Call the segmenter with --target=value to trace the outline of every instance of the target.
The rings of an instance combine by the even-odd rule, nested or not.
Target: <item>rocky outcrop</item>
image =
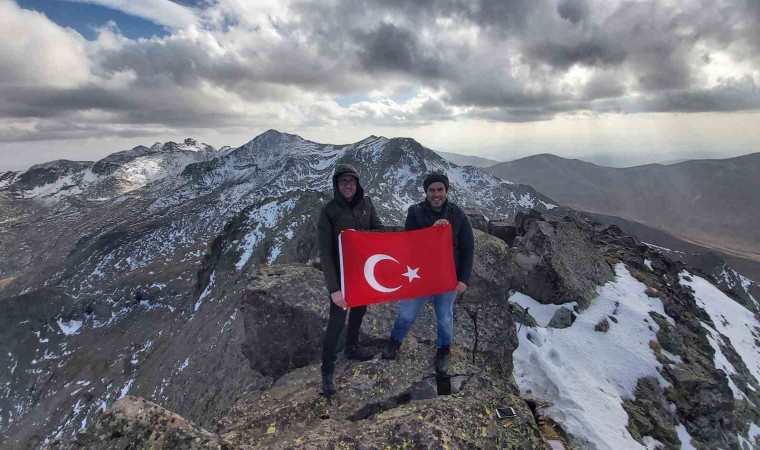
[[[650,436],[662,443],[668,448],[680,448],[680,441],[674,427],[678,425],[675,412],[668,407],[668,401],[657,379],[651,377],[640,379],[637,384],[634,400],[624,400],[623,406],[629,417],[629,424],[628,429],[634,438],[642,442],[644,436]]]
[[[602,251],[591,239],[592,232],[588,223],[571,217],[559,218],[544,216],[532,209],[528,214],[518,213],[515,220],[517,236],[511,249],[509,259],[512,289],[522,292],[545,304],[560,304],[576,301],[582,309],[586,307],[591,299],[595,296],[597,287],[613,279],[614,274]]]
[[[575,319],[575,316],[571,310],[563,306],[557,310],[552,318],[548,324],[548,327],[553,328],[561,329],[570,327]]]
[[[141,449],[180,449],[184,450],[211,449],[230,450],[243,447],[233,447],[213,434],[200,428],[190,421],[156,404],[137,397],[127,396],[116,402],[90,426],[87,432],[78,434],[74,439],[68,440],[57,439],[44,448],[48,450],[108,450],[120,448]]]
[[[237,446],[251,445],[257,448],[397,448],[433,449],[444,448],[541,448],[542,439],[525,402],[515,395],[515,388],[502,377],[492,375],[467,361],[466,352],[459,346],[453,353],[453,373],[460,374],[438,383],[432,373],[430,350],[413,337],[398,359],[391,361],[377,359],[363,363],[339,363],[336,375],[338,393],[335,399],[327,400],[318,394],[320,375],[316,365],[297,370],[278,380],[270,390],[250,397],[239,403],[215,430],[226,440]],[[512,406],[519,415],[506,426],[496,416],[496,407]]]
[[[676,441],[671,428],[682,423],[693,439],[693,445],[709,448],[739,448],[738,433],[746,434],[746,424],[757,420],[757,413],[748,408],[751,403],[758,404],[760,387],[732,349],[725,347],[721,350],[738,372],[730,378],[739,386],[754,386],[743,390],[749,401],[735,401],[725,371],[716,368],[715,352],[706,338],[704,324],[714,326],[709,316],[697,305],[691,290],[680,284],[679,276],[686,267],[682,262],[674,262],[615,226],[594,222],[589,224],[591,242],[611,261],[624,262],[636,279],[646,285],[646,292],[654,294],[662,301],[666,313],[675,323],[654,312],[650,313],[651,319],[659,328],[657,339],[650,345],[664,367],[659,371],[668,386],[664,387],[650,379],[639,380],[634,399],[625,403],[624,407],[629,414],[629,430],[634,437],[652,436],[669,448],[680,448],[680,441]],[[699,269],[689,268],[693,273]]]
[[[485,233],[488,232],[488,222],[485,217],[483,213],[479,210],[474,208],[464,208],[464,212],[468,217],[470,221],[471,225],[474,230],[478,230]]]

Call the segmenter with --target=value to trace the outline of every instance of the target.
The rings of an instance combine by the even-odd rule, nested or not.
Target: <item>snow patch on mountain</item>
[[[661,366],[650,346],[659,328],[650,316],[650,312],[655,312],[674,322],[665,312],[661,299],[647,297],[646,286],[634,278],[623,264],[619,263],[615,266],[616,279],[598,288],[598,295],[587,309],[581,312],[571,327],[564,329],[518,327],[519,346],[514,353],[515,378],[521,391],[551,402],[554,406],[545,411],[572,435],[597,447],[618,449],[643,448],[627,431],[628,416],[622,406],[623,399],[633,399],[637,381],[643,377],[656,377],[662,385],[668,385],[658,370]],[[612,314],[616,310],[617,323],[611,323],[607,333],[596,332],[594,328],[597,323]],[[535,306],[534,299],[526,300],[524,296],[513,297],[515,301]]]
[[[533,317],[538,325],[541,327],[547,327],[549,323],[554,316],[557,310],[563,307],[573,310],[577,304],[577,301],[559,305],[551,304],[545,305],[522,293],[516,292],[509,298],[509,302],[518,304],[525,309],[526,313]]]
[[[235,265],[236,269],[239,271],[247,264],[253,255],[253,251],[264,236],[265,230],[274,228],[281,218],[295,206],[295,199],[290,198],[282,201],[275,201],[265,204],[258,208],[251,211],[248,216],[249,223],[255,224],[254,228],[248,232],[239,248],[241,252],[241,257]]]
[[[717,341],[720,339],[722,342],[722,336],[714,329],[705,323],[701,323],[707,332],[706,335],[707,339],[714,351],[713,362],[714,360],[715,367],[723,371],[727,376],[728,384],[735,398],[739,400],[747,399],[746,395],[739,388],[730,376],[737,373],[737,371],[724,354],[721,348],[721,345],[725,346],[725,343]]]
[[[677,433],[680,441],[681,441],[681,450],[698,450],[691,444],[692,438],[690,434],[689,434],[684,425],[679,423],[679,424],[676,428]]]
[[[78,333],[79,329],[83,326],[83,322],[79,320],[62,321],[64,320],[58,319],[57,323],[62,333],[67,336],[73,335]]]
[[[714,331],[728,338],[730,342],[756,380],[760,383],[760,348],[755,344],[760,338],[760,324],[752,312],[729,297],[705,279],[685,271],[680,274],[680,281],[682,285],[690,287],[694,292],[694,296],[697,303],[710,317],[715,327]],[[718,365],[716,360],[716,368],[726,371]]]

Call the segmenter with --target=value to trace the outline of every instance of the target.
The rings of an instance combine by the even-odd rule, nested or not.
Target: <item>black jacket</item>
[[[469,284],[472,270],[474,253],[474,239],[472,227],[468,217],[461,208],[448,201],[444,205],[441,212],[435,212],[426,200],[409,207],[405,225],[407,231],[430,227],[439,219],[447,219],[452,227],[452,235],[454,259],[458,281]]]
[[[320,251],[320,260],[327,287],[329,294],[341,290],[339,257],[338,250],[338,237],[341,231],[348,229],[354,229],[364,231],[383,231],[383,225],[379,218],[370,198],[364,196],[364,192],[358,180],[358,173],[352,165],[342,164],[337,167],[333,178],[334,198],[327,203],[322,209],[318,223],[318,240]],[[357,175],[357,190],[350,206],[337,189],[337,178],[346,173]]]

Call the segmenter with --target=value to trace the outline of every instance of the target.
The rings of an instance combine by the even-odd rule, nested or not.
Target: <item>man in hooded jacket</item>
[[[329,319],[324,338],[322,360],[322,394],[326,396],[334,395],[336,390],[333,382],[338,343],[347,315],[348,323],[346,347],[344,353],[347,359],[359,360],[363,361],[371,359],[373,355],[361,349],[358,342],[361,323],[366,310],[366,306],[357,307],[348,309],[341,291],[340,276],[340,264],[338,250],[338,237],[341,231],[351,229],[366,231],[383,231],[383,225],[379,218],[370,198],[364,195],[357,170],[351,164],[341,164],[336,167],[332,180],[335,195],[322,209],[318,223],[318,236],[321,264],[327,288],[331,297]]]

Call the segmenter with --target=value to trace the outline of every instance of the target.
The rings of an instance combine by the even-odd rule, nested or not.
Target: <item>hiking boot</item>
[[[333,373],[322,373],[322,390],[321,395],[328,397],[333,396],[336,392],[336,390],[333,379]]]
[[[350,360],[365,361],[371,360],[374,356],[374,354],[366,350],[364,350],[358,345],[351,345],[345,347],[344,353],[345,357]]]
[[[435,369],[437,374],[447,374],[449,369],[450,355],[450,347],[442,347],[437,349],[435,361]]]
[[[391,337],[383,351],[382,355],[383,359],[387,359],[391,360],[396,358],[398,354],[401,345],[401,341],[396,340],[395,338]]]

